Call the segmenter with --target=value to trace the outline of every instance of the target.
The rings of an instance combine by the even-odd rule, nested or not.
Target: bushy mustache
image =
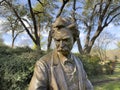
[[[56,50],[61,51],[69,51],[69,49],[67,48],[59,48]]]

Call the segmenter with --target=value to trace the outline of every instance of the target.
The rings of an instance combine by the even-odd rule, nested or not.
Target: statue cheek
[[[59,48],[59,44],[56,44],[56,48]]]
[[[71,45],[70,43],[66,45],[67,48],[70,52],[72,48],[72,43]]]
[[[74,43],[70,41],[69,43],[68,41],[68,46],[71,47],[72,47]]]

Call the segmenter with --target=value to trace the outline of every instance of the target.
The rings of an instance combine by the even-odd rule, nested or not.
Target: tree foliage
[[[78,24],[78,29],[83,32],[84,31],[86,35],[83,46],[81,43],[81,38],[78,38],[77,43],[80,54],[89,54],[96,40],[101,33],[101,32],[105,30],[105,28],[111,23],[115,23],[113,24],[118,25],[119,23],[120,17],[120,0],[72,0],[74,1],[68,0],[34,0],[38,2],[37,3],[33,8],[31,1],[32,0],[26,0],[28,1],[26,5],[22,5],[15,3],[12,2],[17,0],[2,0],[0,3],[5,7],[7,8],[5,9],[11,13],[8,14],[13,13],[16,18],[20,22],[24,29],[28,34],[35,44],[36,45],[39,47],[40,47],[40,33],[43,28],[46,29],[51,29],[51,26],[52,23],[56,18],[60,16],[71,17],[74,21],[74,22]],[[50,32],[48,40],[48,48],[50,48],[50,46],[52,39],[51,34],[51,30],[50,31]],[[26,26],[24,22],[25,22],[30,26]],[[25,18],[26,16],[27,18],[27,19]]]
[[[84,46],[82,46],[81,41],[82,40],[77,40],[78,46],[78,47],[80,54],[89,54],[97,38],[101,33],[104,29],[106,27],[111,23],[114,22],[114,23],[116,22],[117,23],[120,19],[119,20],[120,12],[119,14],[120,8],[120,4],[119,0],[89,0],[73,0],[73,2],[66,2],[71,4],[66,7],[69,7],[67,14],[68,13],[70,12],[69,18],[71,16],[74,20],[77,24],[78,22],[79,30],[84,31],[85,31],[86,35],[85,42],[84,41]],[[62,7],[64,6],[64,0],[62,0],[63,2],[61,3],[63,3],[60,9],[60,10],[62,13],[61,8],[62,8],[64,14],[65,7],[64,9],[64,11]],[[59,13],[58,11],[58,15],[60,15]],[[72,10],[69,10],[70,9]],[[56,16],[57,18],[57,15]]]
[[[0,46],[4,44],[3,41],[1,33],[0,36]]]
[[[115,36],[108,32],[102,32],[102,34],[97,38],[93,47],[92,54],[94,54],[98,56],[99,56],[100,60],[101,58],[101,61],[105,62],[103,61],[107,60],[107,51],[109,47],[109,45],[117,38],[113,37]]]
[[[17,19],[12,15],[10,15],[6,17],[6,21],[1,24],[2,28],[2,30],[1,31],[5,33],[8,32],[12,32],[12,45],[10,46],[14,47],[15,40],[19,34],[23,32],[24,31],[21,25]]]
[[[117,45],[118,49],[120,49],[120,41],[116,43],[118,44]]]
[[[37,47],[39,49],[41,49],[40,42],[40,32],[41,26],[40,28],[40,23],[43,23],[43,20],[40,20],[40,18],[44,18],[44,16],[45,18],[44,13],[46,11],[39,13],[39,16],[36,13],[33,9],[32,5],[31,0],[28,0],[26,5],[23,5],[19,3],[18,4],[16,0],[10,0],[12,1],[8,0],[2,0],[0,3],[2,8],[6,9],[6,10],[10,12],[6,13],[5,11],[5,14],[9,15],[9,14],[11,15],[12,14],[14,18],[16,18],[21,24],[23,28],[27,33],[30,37]],[[38,0],[41,5],[45,5],[44,4],[44,3]],[[40,6],[42,11],[42,7],[43,7],[44,10],[44,6]],[[39,17],[40,15],[41,15],[41,17]],[[26,23],[28,24],[25,24]]]
[[[95,1],[87,0],[86,0],[82,3],[84,4],[83,6],[81,16],[78,12],[79,16],[78,17],[83,25],[85,26],[86,34],[85,44],[83,48],[83,52],[86,53],[90,53],[91,49],[94,44],[94,43],[97,38],[101,33],[104,29],[106,27],[111,23],[117,21],[117,19],[118,19],[120,15],[119,10],[120,12],[120,4],[119,0],[117,0],[115,1],[117,2],[113,2],[116,0],[93,0]]]

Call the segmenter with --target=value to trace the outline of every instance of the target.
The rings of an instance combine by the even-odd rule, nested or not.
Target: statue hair
[[[56,30],[61,30],[63,28],[67,28],[65,29],[70,30],[71,34],[72,33],[74,41],[76,41],[77,38],[79,38],[79,33],[76,23],[75,24],[72,20],[63,18],[62,17],[58,17],[52,25],[52,36],[53,38]]]

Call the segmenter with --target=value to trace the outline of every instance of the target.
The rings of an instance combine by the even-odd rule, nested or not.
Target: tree
[[[85,0],[84,5],[83,12],[82,10],[82,15],[79,16],[80,19],[83,24],[85,25],[86,29],[86,37],[85,44],[83,49],[81,48],[85,54],[89,54],[93,46],[95,41],[97,38],[101,33],[104,29],[106,27],[112,22],[116,21],[116,19],[120,18],[118,17],[120,14],[120,4],[119,0],[95,0],[93,1],[89,0]],[[92,34],[93,32],[93,36]]]
[[[100,56],[98,57],[102,60],[100,61],[103,61],[107,59],[107,51],[109,46],[115,39],[114,35],[110,34],[112,33],[106,32],[102,32],[102,34],[97,38],[93,47],[93,51],[92,49],[93,54],[96,54],[98,56]]]
[[[120,49],[120,41],[118,41],[116,45],[117,45],[118,49]]]
[[[20,4],[17,4],[16,0],[2,0],[0,3],[0,5],[4,7],[7,6],[6,8],[9,12],[13,12],[12,15],[13,13],[15,18],[16,17],[19,22],[20,22],[24,29],[30,37],[37,47],[37,48],[41,50],[40,41],[39,31],[37,26],[38,24],[37,25],[38,21],[35,19],[37,19],[36,12],[34,12],[34,9],[33,11],[31,0],[28,0],[28,2],[26,6],[23,6],[23,4],[20,12],[18,9],[21,9],[16,7],[16,6],[20,6]],[[43,7],[44,3],[39,0],[37,0]],[[25,10],[27,12],[23,15],[21,15],[21,12]],[[45,12],[41,12],[38,14],[43,13]],[[23,17],[27,17],[27,19],[25,18]],[[27,25],[25,23],[26,21]],[[27,26],[28,25],[30,26]]]
[[[78,28],[80,31],[84,31],[86,35],[86,38],[83,46],[81,43],[81,39],[79,37],[77,40],[78,47],[80,54],[89,54],[95,42],[98,37],[105,29],[110,23],[120,24],[119,22],[120,18],[120,0],[72,0],[74,1],[67,0],[54,0],[54,3],[53,0],[35,0],[38,1],[39,5],[34,8],[32,6],[31,0],[28,0],[28,2],[26,6],[25,5],[21,6],[27,11],[24,17],[20,15],[21,12],[17,11],[19,9],[15,7],[21,4],[13,3],[11,2],[15,1],[14,2],[17,0],[3,0],[0,2],[1,5],[6,6],[7,6],[8,11],[13,11],[14,13],[14,15],[19,21],[32,40],[38,48],[41,48],[40,43],[40,30],[41,30],[43,25],[50,28],[51,29],[51,27],[50,27],[53,20],[54,19],[60,16],[60,15],[63,16],[71,17],[74,21],[74,22],[78,24]],[[52,39],[51,35],[52,31],[53,30],[50,30],[50,32],[48,40],[48,48],[49,50]],[[29,26],[29,27],[26,26],[24,22],[27,22]],[[61,6],[59,5],[61,1],[62,1],[62,5]],[[39,7],[39,9],[35,9],[38,7]],[[26,18],[28,19],[24,18],[25,17],[28,17]],[[57,11],[57,15],[56,13]]]
[[[37,25],[39,32],[43,31],[45,29],[49,28],[51,25],[52,19],[53,19],[51,15],[49,15],[51,14],[47,12],[51,11],[53,11],[49,9],[51,9],[50,4],[51,3],[47,0],[41,0],[42,2],[36,4],[34,8],[33,9],[34,12],[36,16],[38,24],[37,22]],[[39,35],[40,37],[40,32]],[[42,3],[42,4],[41,5],[41,3]]]
[[[0,35],[0,46],[3,45],[4,45],[1,33]]]
[[[23,32],[25,30],[21,30],[24,28],[21,28],[21,26],[17,19],[13,17],[15,16],[11,15],[6,17],[6,21],[2,23],[1,28],[2,26],[2,28],[1,32],[2,30],[5,34],[5,32],[10,32],[11,30],[12,34],[12,46],[11,44],[12,48],[14,48],[14,44],[15,40],[19,34]]]
[[[78,25],[80,31],[85,31],[86,35],[86,38],[83,46],[81,43],[81,39],[77,40],[78,44],[78,47],[80,54],[89,54],[96,40],[101,33],[103,30],[104,32],[105,27],[106,27],[111,23],[113,22],[119,24],[120,8],[120,4],[119,0],[73,0],[72,2],[66,2],[71,4],[67,6],[70,8],[69,9],[71,8],[69,7],[74,7],[71,9],[73,10],[68,10],[67,14],[69,12],[71,12],[70,16],[73,18]],[[65,1],[67,0],[63,0],[63,2]],[[63,12],[64,14],[64,11]]]

